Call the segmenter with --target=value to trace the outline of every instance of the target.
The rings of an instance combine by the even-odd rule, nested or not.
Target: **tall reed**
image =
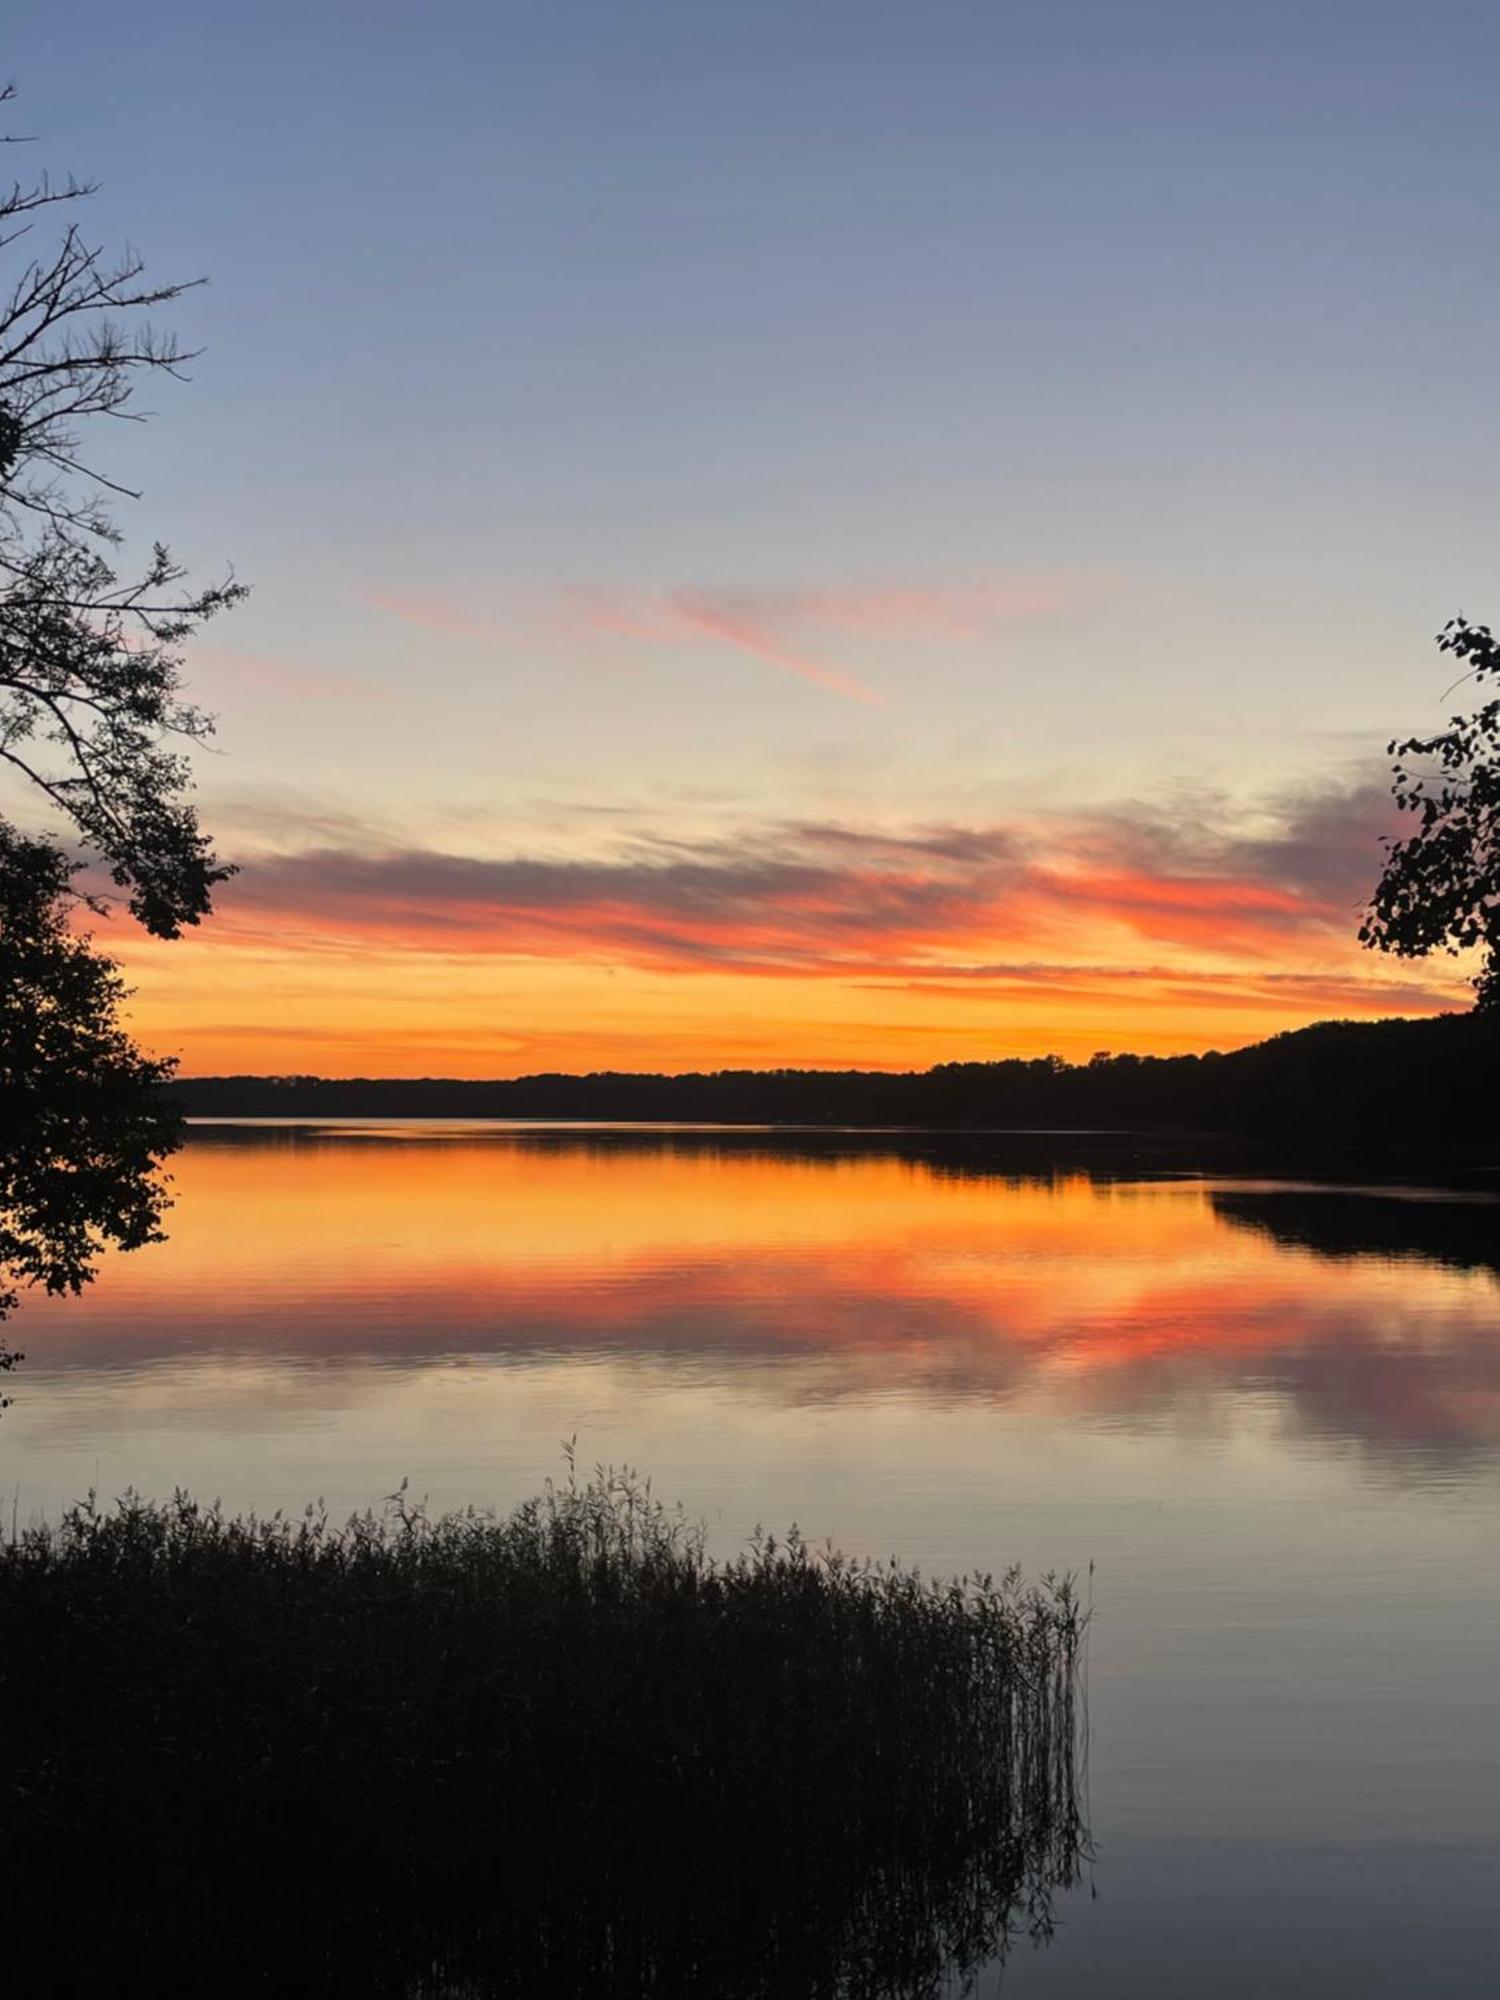
[[[84,1504],[0,1548],[0,1796],[9,1970],[38,1993],[115,1991],[142,1979],[159,1991],[400,1996],[583,1995],[874,1996],[930,1994],[1022,1933],[1048,1934],[1054,1892],[1075,1878],[1084,1841],[1076,1778],[1081,1609],[1068,1579],[975,1576],[950,1583],[765,1536],[727,1562],[710,1558],[701,1531],[628,1470],[550,1486],[505,1519],[472,1510],[433,1518],[402,1496],[337,1528],[316,1508],[299,1518],[233,1518],[187,1497]]]

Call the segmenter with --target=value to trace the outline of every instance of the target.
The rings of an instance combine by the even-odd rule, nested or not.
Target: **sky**
[[[1496,131],[1482,109],[1500,57],[1500,13],[1478,4],[1190,4],[589,1],[288,6],[11,0],[3,55],[31,165],[98,178],[88,226],[165,277],[207,276],[169,323],[200,355],[188,385],[152,384],[152,423],[111,432],[107,469],[145,494],[122,518],[137,544],[161,537],[206,580],[232,566],[253,594],[190,646],[186,678],[220,727],[197,769],[202,816],[241,871],[200,933],[166,946],[111,924],[141,1038],[194,1073],[459,1074],[796,1064],[914,1067],[949,1059],[1230,1047],[1320,1017],[1432,1012],[1467,1002],[1463,964],[1377,959],[1353,935],[1389,830],[1387,739],[1443,725],[1452,670],[1431,639],[1452,614],[1495,617]]]

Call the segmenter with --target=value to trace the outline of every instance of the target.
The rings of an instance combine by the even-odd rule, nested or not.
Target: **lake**
[[[28,1301],[11,1334],[29,1353],[0,1426],[5,1493],[21,1520],[83,1494],[185,1487],[238,1508],[365,1507],[405,1481],[434,1505],[509,1505],[560,1472],[566,1439],[581,1459],[636,1464],[732,1548],[759,1524],[938,1569],[1075,1569],[1090,1595],[1088,1807],[1093,1856],[1045,1948],[1022,1947],[982,1990],[1013,1995],[1480,1996],[1500,1963],[1500,1204],[1494,1192],[1147,1171],[1119,1141],[379,1124],[252,1124],[197,1128],[178,1159],[170,1241],[109,1263],[80,1301]]]

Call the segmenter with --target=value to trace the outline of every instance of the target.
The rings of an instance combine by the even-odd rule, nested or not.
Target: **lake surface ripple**
[[[708,1523],[715,1547],[738,1547],[758,1523],[941,1569],[1091,1569],[1088,1812],[1095,1857],[1045,1949],[1020,1949],[1002,1971],[1006,1995],[1487,1995],[1500,1954],[1500,1203],[1494,1192],[1161,1174],[1071,1141],[407,1125],[199,1127],[178,1159],[170,1242],[110,1263],[81,1301],[27,1301],[13,1336],[29,1353],[0,1426],[0,1462],[17,1516],[55,1512],[89,1488],[220,1495],[231,1508],[365,1507],[406,1479],[434,1505],[510,1505],[560,1469],[560,1442],[576,1436],[580,1461],[632,1462]]]

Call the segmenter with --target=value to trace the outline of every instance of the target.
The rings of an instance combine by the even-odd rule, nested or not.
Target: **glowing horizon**
[[[503,1077],[539,1070],[773,1068],[921,1069],[942,1061],[1056,1054],[1079,1061],[1102,1049],[1158,1054],[1233,1047],[1318,1019],[1434,1014],[1467,1004],[1461,964],[1395,964],[1360,950],[1352,935],[1358,888],[1390,809],[1379,787],[1367,784],[1330,797],[1282,796],[1247,818],[1209,803],[1166,819],[1130,807],[981,825],[874,828],[831,821],[719,828],[692,841],[634,828],[587,852],[491,855],[382,841],[367,829],[251,856],[202,936],[158,946],[116,923],[106,935],[138,990],[132,1017],[149,1044],[183,1058],[185,1075],[242,1072]]]

